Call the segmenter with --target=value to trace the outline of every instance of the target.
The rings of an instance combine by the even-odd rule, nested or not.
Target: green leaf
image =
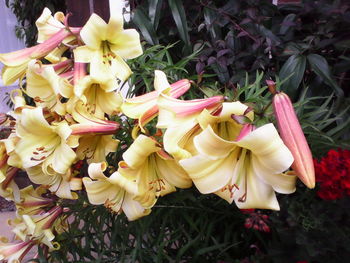
[[[157,30],[159,23],[160,16],[163,0],[149,0],[149,8],[148,13],[149,11],[149,17],[153,25],[153,27],[156,31]]]
[[[283,35],[287,33],[288,29],[290,28],[293,23],[293,22],[295,19],[296,15],[294,14],[288,14],[284,19],[281,25],[280,29],[279,34]]]
[[[172,12],[172,15],[174,19],[181,38],[185,43],[187,51],[189,51],[190,47],[190,39],[188,31],[186,15],[185,12],[184,7],[181,0],[168,0],[170,8]]]
[[[155,45],[159,43],[159,42],[151,22],[150,20],[140,8],[137,8],[135,12],[133,17],[132,20],[140,30],[145,40],[152,45]]]
[[[282,86],[283,90],[287,93],[293,98],[295,98],[299,86],[302,80],[305,70],[306,64],[306,60],[305,56],[299,55],[292,55],[284,64],[281,69],[279,75],[279,77],[282,81],[290,76],[290,77]]]
[[[344,96],[344,92],[343,91],[338,85],[334,79],[332,78],[329,66],[327,60],[323,57],[317,54],[311,54],[307,56],[307,58],[313,71],[319,76],[330,86],[334,89],[336,93],[339,97],[343,97]]]

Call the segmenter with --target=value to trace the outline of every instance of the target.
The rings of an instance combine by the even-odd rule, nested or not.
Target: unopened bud
[[[315,188],[315,174],[313,161],[312,154],[304,134],[302,130],[296,114],[290,99],[287,94],[282,92],[274,95],[273,100],[273,105],[274,111],[278,126],[279,131],[282,139],[285,144],[289,149],[294,157],[294,161],[292,167],[299,179],[309,188]]]

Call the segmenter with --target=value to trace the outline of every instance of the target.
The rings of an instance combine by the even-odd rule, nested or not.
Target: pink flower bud
[[[273,100],[273,106],[278,126],[279,131],[282,139],[285,144],[289,149],[294,157],[294,161],[292,167],[299,179],[309,188],[315,188],[315,174],[313,161],[312,154],[298,120],[291,101],[287,94],[281,92],[274,95]]]

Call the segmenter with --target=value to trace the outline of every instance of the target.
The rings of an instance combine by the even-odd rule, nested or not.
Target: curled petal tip
[[[294,157],[294,161],[292,167],[300,180],[309,188],[315,188],[315,174],[313,161],[312,154],[304,134],[302,130],[296,114],[290,99],[285,93],[281,92],[282,93],[275,94],[273,100],[273,105],[274,111],[278,126],[279,131],[282,139],[285,144],[289,149]]]

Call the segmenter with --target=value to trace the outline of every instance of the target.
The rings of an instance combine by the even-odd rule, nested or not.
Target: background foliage
[[[221,1],[195,0],[191,1],[171,0],[131,0],[132,23],[141,33],[144,40],[145,55],[129,62],[134,73],[129,83],[135,85],[128,95],[138,94],[152,89],[153,69],[163,69],[172,81],[182,78],[191,78],[195,84],[186,98],[209,96],[220,93],[249,103],[266,117],[265,121],[273,120],[269,106],[270,96],[266,91],[264,79],[281,79],[280,88],[292,97],[305,132],[315,157],[319,158],[332,148],[350,148],[349,88],[350,68],[350,5],[344,0],[304,0],[301,5],[272,5],[271,1],[235,0]],[[91,207],[83,194],[79,203],[70,206],[75,219],[68,232],[58,237],[62,249],[51,253],[50,262],[220,262],[296,262],[300,261],[317,262],[346,262],[350,251],[350,220],[349,197],[338,200],[322,200],[316,194],[319,189],[309,190],[300,184],[293,195],[279,196],[281,212],[259,211],[268,216],[266,222],[271,231],[267,232],[245,226],[246,220],[252,217],[251,212],[243,213],[234,206],[213,196],[200,196],[196,190],[180,191],[160,199],[150,216],[134,222],[127,222],[124,216],[112,215],[103,207]],[[29,1],[7,0],[20,21],[19,36],[26,36],[27,44],[32,44],[35,35],[33,23],[47,4],[54,11],[65,9],[61,1]],[[130,139],[127,134],[128,123],[124,123],[124,132],[116,135],[127,144]],[[110,155],[111,161],[118,156]],[[39,262],[48,262],[43,257]],[[69,253],[73,261],[66,258]]]

